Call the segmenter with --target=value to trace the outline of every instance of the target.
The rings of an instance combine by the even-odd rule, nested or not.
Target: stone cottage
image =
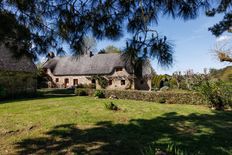
[[[3,44],[0,44],[0,98],[5,97],[16,97],[19,95],[23,95],[34,94],[36,91],[36,67],[31,58],[27,57],[28,56],[23,56],[19,58],[14,57],[12,52]]]
[[[141,77],[135,76],[133,67],[123,59],[122,54],[115,53],[99,54],[94,55],[90,53],[90,54],[77,57],[72,57],[66,56],[62,57],[54,56],[50,57],[44,64],[43,67],[47,74],[51,77],[52,81],[50,81],[50,87],[65,88],[71,87],[75,86],[79,84],[85,84],[89,85],[92,84],[96,84],[96,89],[101,89],[102,87],[99,82],[99,78],[95,77],[102,77],[107,80],[107,85],[104,89],[113,89],[124,90],[128,89],[135,90],[151,90],[151,81],[150,77],[152,72],[152,68],[149,61],[144,62],[141,67],[142,73]]]

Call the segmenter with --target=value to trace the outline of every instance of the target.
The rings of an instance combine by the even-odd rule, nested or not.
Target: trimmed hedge
[[[204,97],[200,94],[195,92],[167,92],[153,92],[143,91],[123,90],[101,90],[105,95],[106,98],[108,98],[112,95],[114,95],[118,97],[116,98],[122,99],[126,99],[137,100],[155,102],[159,103],[177,104],[177,103],[180,104],[207,104],[207,102]],[[95,91],[96,90],[90,89],[85,89],[85,90],[89,96],[93,96]]]
[[[38,89],[37,92],[48,95],[59,95],[60,94],[65,95],[69,95],[74,94],[74,88],[70,89],[64,88],[47,88],[43,89]]]
[[[74,92],[76,94],[74,95],[81,96],[94,96],[95,90],[96,89],[84,88],[76,88]]]

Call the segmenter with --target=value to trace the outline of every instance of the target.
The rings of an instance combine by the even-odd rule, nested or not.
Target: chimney
[[[89,53],[89,57],[95,56],[94,55],[92,51],[91,50]]]
[[[50,52],[47,54],[47,58],[50,59],[54,58],[55,56],[54,52]]]

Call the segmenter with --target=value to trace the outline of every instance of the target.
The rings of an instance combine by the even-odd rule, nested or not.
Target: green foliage
[[[105,103],[105,108],[108,110],[117,111],[121,109],[117,106],[117,105],[112,102],[108,103]]]
[[[75,95],[80,96],[88,96],[88,92],[87,89],[75,89]]]
[[[152,82],[152,87],[160,89],[161,87],[165,86],[169,86],[170,85],[168,81],[170,80],[170,76],[166,75],[155,75],[154,77],[153,75]]]
[[[39,89],[44,88],[48,88],[48,84],[46,83],[50,80],[48,79],[53,80],[51,79],[50,78],[47,74],[45,70],[40,66],[43,64],[37,64],[37,88]]]
[[[95,89],[96,88],[96,84],[79,84],[75,87],[78,88],[84,88]]]
[[[105,96],[104,92],[100,90],[96,90],[94,94],[95,97],[101,98],[105,98]]]
[[[16,100],[0,102],[1,139],[4,139],[0,146],[0,154],[57,154],[58,151],[62,154],[75,154],[80,151],[73,149],[64,149],[67,148],[72,148],[77,145],[81,145],[80,154],[97,154],[132,155],[139,155],[144,147],[150,145],[154,148],[152,144],[157,141],[156,148],[165,149],[168,144],[176,143],[178,146],[188,149],[193,152],[198,151],[203,155],[230,155],[232,152],[231,143],[232,139],[231,135],[232,127],[232,113],[222,111],[218,112],[212,111],[204,106],[174,105],[170,105],[153,104],[144,101],[122,100],[115,100],[105,99],[104,101],[95,99],[91,97],[65,97],[53,96],[53,98],[46,97],[27,100]],[[104,103],[110,103],[111,101],[119,106],[122,110],[115,112],[104,109]],[[94,147],[92,151],[87,144],[91,144],[91,148]],[[27,134],[32,132],[33,136]],[[126,113],[123,109],[127,109]],[[20,119],[20,123],[16,124]],[[95,143],[100,141],[101,143]]]
[[[105,77],[101,76],[100,76],[97,78],[98,82],[98,83],[103,89],[107,87],[108,85],[108,81]]]
[[[5,97],[6,94],[5,89],[1,84],[0,86],[0,97]]]
[[[158,102],[161,103],[166,103],[166,99],[164,97],[160,97],[162,98],[159,98]]]
[[[105,89],[108,85],[108,79],[105,77],[100,75],[96,75],[94,76],[93,76],[89,79],[92,80],[92,79],[96,80],[101,87],[101,88]]]
[[[170,88],[178,88],[178,82],[176,78],[172,77],[169,81],[169,84]]]
[[[10,26],[13,22],[22,24],[22,27],[28,29],[28,35],[22,35],[21,38],[15,38],[9,35],[0,38],[9,38],[17,40],[25,40],[25,36],[30,37],[27,42],[35,48],[29,48],[29,53],[33,53],[34,55],[47,54],[51,49],[60,53],[64,51],[60,42],[61,40],[70,43],[70,47],[77,56],[84,53],[85,38],[87,34],[92,34],[94,38],[101,39],[107,39],[116,40],[122,37],[125,31],[129,32],[131,37],[128,41],[125,51],[129,56],[131,56],[129,60],[135,60],[139,57],[146,58],[149,56],[158,60],[158,63],[162,65],[170,65],[173,61],[173,45],[168,41],[166,36],[159,35],[157,31],[148,28],[153,23],[158,23],[158,16],[171,16],[174,18],[179,17],[185,20],[196,18],[201,10],[205,11],[205,10],[209,5],[208,1],[196,0],[187,1],[185,0],[171,1],[138,0],[126,1],[120,0],[116,1],[108,0],[101,1],[91,0],[86,1],[68,0],[41,1],[31,0],[0,0],[0,13],[4,15],[7,14],[12,14],[13,19],[1,20],[0,31],[2,27],[9,28],[10,32],[15,32],[14,27]],[[9,31],[1,31],[6,33]]]
[[[232,85],[230,84],[225,83],[221,81],[203,81],[200,85],[196,87],[196,91],[197,90],[204,95],[207,100],[209,101],[212,106],[219,110],[224,109],[225,106],[232,106]]]
[[[213,79],[217,79],[221,80],[225,82],[231,82],[232,84],[232,66],[227,66],[229,67],[226,67],[222,69],[216,70],[218,69],[210,69],[210,77]]]
[[[231,29],[231,25],[230,23],[232,22],[231,13],[231,8],[232,2],[230,1],[225,0],[222,0],[218,1],[213,5],[211,5],[215,7],[208,10],[207,9],[206,15],[210,17],[212,17],[218,14],[224,14],[224,15],[223,19],[213,26],[209,28],[213,35],[217,36],[217,37],[221,35],[225,32],[232,32]]]
[[[159,103],[160,101],[163,102],[164,102],[165,99],[165,103],[170,104],[207,104],[207,102],[203,96],[199,93],[187,91],[173,91],[157,92],[135,91],[117,90],[102,90],[104,93],[106,98],[108,98],[112,95],[117,96],[117,98],[122,99],[139,100],[143,101],[147,101]]]
[[[59,94],[66,95],[70,95],[74,94],[74,89],[62,89],[58,88],[60,89],[56,88],[46,88],[44,89],[38,89],[37,92],[39,92],[42,96],[43,94],[46,95],[55,95]]]
[[[119,49],[116,47],[112,45],[110,45],[105,48],[105,53],[121,53],[120,49]]]
[[[173,143],[171,144],[170,144],[165,148],[163,149],[157,146],[153,146],[145,147],[142,151],[142,155],[161,155],[165,154],[170,155],[196,155],[200,153],[195,153],[188,151]]]

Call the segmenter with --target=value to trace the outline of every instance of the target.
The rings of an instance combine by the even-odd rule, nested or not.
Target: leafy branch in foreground
[[[125,51],[133,60],[130,61],[137,61],[137,57],[143,59],[147,57],[157,59],[162,66],[169,66],[172,62],[173,46],[168,42],[166,37],[160,37],[157,32],[151,32],[148,28],[158,24],[158,16],[170,16],[173,18],[181,18],[184,20],[193,19],[197,17],[200,11],[208,11],[207,15],[212,15],[230,10],[232,2],[221,0],[216,3],[210,0],[170,0],[166,1],[162,0],[79,0],[54,0],[50,1],[38,0],[0,0],[0,16],[2,20],[0,22],[0,32],[1,38],[0,42],[4,42],[9,39],[15,45],[20,44],[29,53],[35,57],[39,55],[46,55],[50,50],[57,51],[58,55],[64,53],[63,44],[68,44],[75,55],[83,54],[85,50],[85,38],[90,35],[97,39],[105,39],[116,40],[122,37],[125,32],[129,33],[131,37],[128,41],[127,47],[125,44]],[[231,14],[227,13],[222,24],[215,26],[226,25],[218,30],[212,31],[219,35],[230,27]],[[218,5],[215,12],[210,5]],[[19,36],[15,37],[16,33]]]
[[[185,20],[197,17],[199,10],[208,6],[208,1],[196,0],[184,1],[186,0],[172,0],[168,1],[158,0],[132,0],[128,1],[122,0],[55,0],[51,1],[37,0],[0,0],[0,16],[12,16],[17,24],[25,28],[28,32],[28,38],[19,44],[27,45],[26,47],[30,53],[35,56],[43,54],[47,54],[50,50],[56,50],[58,54],[64,52],[62,45],[63,43],[67,43],[76,55],[83,54],[84,49],[84,37],[91,35],[97,39],[105,39],[116,40],[123,36],[123,33],[126,31],[131,34],[132,38],[128,40],[127,52],[134,52],[137,56],[141,57],[142,55],[146,56],[146,50],[150,57],[158,59],[161,65],[169,65],[172,61],[172,47],[167,43],[165,38],[159,39],[157,34],[154,38],[146,39],[147,27],[157,24],[159,15],[164,15],[183,18]],[[0,24],[0,29],[2,41],[9,37],[15,38],[10,34],[3,30],[9,25],[16,25],[9,21],[6,25]],[[20,32],[20,28],[15,28],[14,31]],[[19,43],[19,39],[14,40],[15,44]]]

